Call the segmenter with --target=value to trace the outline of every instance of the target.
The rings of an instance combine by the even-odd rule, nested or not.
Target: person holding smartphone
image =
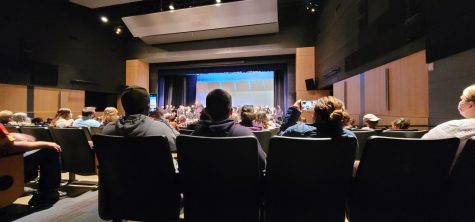
[[[343,137],[355,137],[354,133],[349,130],[343,128],[343,121],[344,105],[340,100],[332,96],[327,96],[316,100],[313,108],[314,112],[313,119],[315,123],[309,124],[297,123],[302,111],[302,101],[298,100],[288,109],[284,117],[282,126],[281,127],[281,136],[302,137],[328,137],[332,138]]]

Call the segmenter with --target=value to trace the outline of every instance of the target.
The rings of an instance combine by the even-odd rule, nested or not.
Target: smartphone
[[[150,106],[150,110],[152,111],[155,111],[157,108],[157,95],[155,94],[150,94],[150,98],[149,96],[150,102],[149,101]]]
[[[301,106],[302,110],[314,110],[314,107],[316,103],[316,100],[302,100],[301,102]]]

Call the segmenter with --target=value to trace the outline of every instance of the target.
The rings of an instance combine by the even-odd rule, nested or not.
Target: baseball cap
[[[368,114],[364,115],[363,119],[366,120],[368,120],[372,122],[375,122],[380,120],[381,119],[376,116],[377,115],[371,114]]]

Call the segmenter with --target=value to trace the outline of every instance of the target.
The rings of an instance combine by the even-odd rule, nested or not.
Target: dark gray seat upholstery
[[[275,222],[300,221],[343,222],[345,217],[345,202],[348,196],[352,179],[352,172],[357,143],[355,138],[341,138],[337,139],[323,138],[297,138],[276,136],[271,139],[264,187],[265,197],[266,221]]]
[[[199,221],[253,222],[259,222],[259,208],[260,204],[259,191],[259,184],[260,178],[257,141],[255,137],[226,137],[214,138],[185,135],[179,135],[177,138],[178,161],[183,190],[184,200],[184,209],[186,221],[192,222]]]
[[[349,201],[349,213],[350,221],[354,222],[399,221],[411,222],[428,221],[439,221],[448,180],[450,167],[459,143],[459,139],[429,140],[381,137],[376,136],[368,140],[354,181],[353,192]]]
[[[94,135],[93,139],[99,163],[99,214],[102,219],[107,220],[113,219],[118,220],[153,221],[178,221],[180,197],[177,183],[177,179],[172,158],[167,139],[163,136],[132,138],[127,138],[116,136],[98,135]]]

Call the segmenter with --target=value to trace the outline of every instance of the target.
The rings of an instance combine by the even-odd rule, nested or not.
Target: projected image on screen
[[[274,73],[272,70],[267,72],[242,72],[220,73],[212,73],[200,74],[197,76],[196,97],[196,101],[206,105],[206,96],[212,89],[220,88],[225,90],[231,94],[233,106],[252,105],[274,107]]]

